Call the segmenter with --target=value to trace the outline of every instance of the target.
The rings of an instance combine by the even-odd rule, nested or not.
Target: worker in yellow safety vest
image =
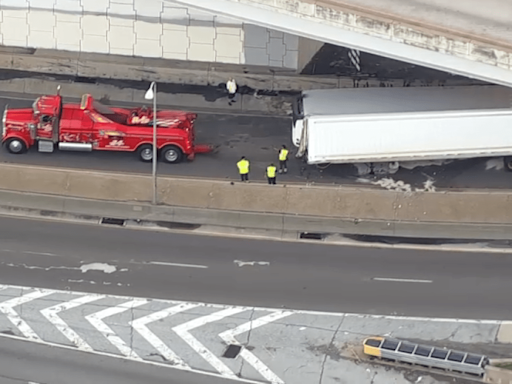
[[[279,173],[287,173],[287,164],[288,156],[289,152],[286,146],[287,145],[282,145],[282,147],[279,152]]]
[[[241,181],[248,181],[250,163],[249,162],[245,157],[246,156],[242,156],[240,160],[240,161],[237,162],[237,166],[241,177]]]
[[[277,184],[276,183],[276,176],[277,168],[272,162],[267,168],[266,173],[268,184],[273,185]]]

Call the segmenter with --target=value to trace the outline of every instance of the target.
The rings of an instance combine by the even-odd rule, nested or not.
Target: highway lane
[[[246,116],[216,113],[199,113],[196,128],[198,142],[215,144],[221,147],[216,155],[198,155],[194,161],[175,165],[159,164],[158,174],[227,179],[238,179],[236,163],[242,155],[251,160],[251,179],[265,181],[264,176],[265,169],[269,162],[276,161],[277,149],[281,144],[287,144],[291,149],[291,120],[287,118],[266,116]],[[402,169],[390,177],[412,185],[413,189],[423,187],[423,183],[429,180],[438,188],[512,188],[512,177],[502,169],[495,169],[501,167],[503,162],[485,159],[471,159],[438,166],[419,167],[412,170]],[[140,163],[132,153],[117,153],[99,152],[95,153],[61,152],[50,154],[40,154],[33,148],[26,154],[17,156],[8,154],[6,150],[0,150],[0,162],[75,168],[151,174],[151,164]],[[278,183],[310,181],[324,183],[356,184],[360,182],[357,168],[351,165],[332,165],[326,168],[305,165],[301,160],[292,158],[289,165],[289,173],[278,177]],[[0,92],[0,110],[4,110],[6,103],[11,108],[31,106],[33,100],[10,99]],[[372,181],[378,181],[382,176],[371,178],[363,176]]]
[[[0,383],[5,384],[87,384],[95,383],[102,384],[234,384],[235,381],[194,373],[184,372],[170,368],[81,352],[70,348],[61,348],[2,337],[0,341]]]
[[[413,316],[512,319],[510,267],[512,263],[512,255],[345,247],[306,243],[297,243],[214,237],[17,219],[0,217],[0,283],[111,294],[227,304],[326,311],[408,315]]]

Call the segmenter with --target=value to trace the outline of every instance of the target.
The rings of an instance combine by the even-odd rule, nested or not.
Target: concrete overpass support
[[[277,70],[296,71],[299,67],[299,45],[304,44],[298,36],[263,27],[245,23],[236,19],[216,15],[185,6],[160,0],[0,0],[0,45],[28,48],[39,48],[77,52],[112,54],[138,57],[234,64],[271,67]]]
[[[193,7],[219,15],[229,16],[246,22],[321,41],[356,49],[383,56],[506,86],[512,86],[512,33],[509,26],[512,15],[512,3],[507,0],[470,0],[450,2],[439,0],[230,0],[164,0]]]

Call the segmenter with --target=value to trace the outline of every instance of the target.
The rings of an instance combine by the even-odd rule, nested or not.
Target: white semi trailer
[[[293,133],[293,142],[299,149],[296,156],[304,156],[308,164],[379,163],[390,163],[396,169],[398,162],[504,156],[506,167],[512,171],[512,135],[512,89],[495,86],[472,86],[468,87],[402,88],[370,88],[306,91],[294,106]]]

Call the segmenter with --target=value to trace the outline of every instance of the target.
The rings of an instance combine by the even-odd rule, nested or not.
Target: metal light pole
[[[153,195],[152,204],[155,205],[157,204],[157,151],[158,153],[157,144],[157,118],[156,114],[157,110],[157,87],[155,82],[152,82],[150,86],[145,95],[145,99],[149,100],[153,100],[153,145],[152,168],[153,190]]]

